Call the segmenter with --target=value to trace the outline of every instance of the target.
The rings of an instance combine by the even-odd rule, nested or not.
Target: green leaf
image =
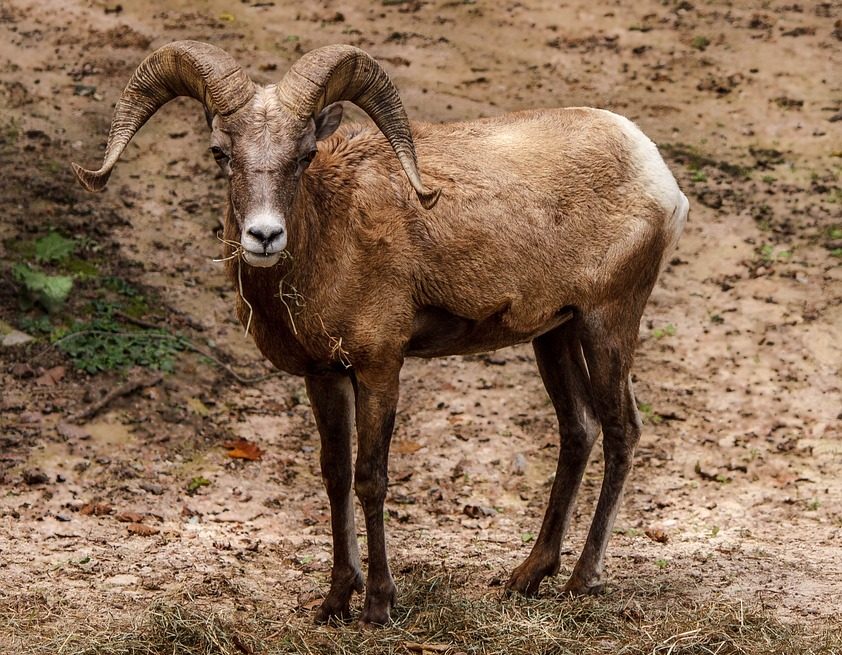
[[[35,246],[35,257],[38,262],[54,262],[63,260],[72,254],[76,247],[75,243],[72,239],[68,239],[55,232],[51,232],[50,234],[36,241]]]
[[[198,476],[191,479],[186,488],[189,495],[194,495],[200,488],[204,486],[208,486],[212,483],[207,479],[202,476]]]
[[[22,284],[31,300],[40,304],[49,312],[53,313],[59,309],[67,299],[73,287],[73,278],[66,276],[52,276],[31,268],[25,264],[17,264],[12,268],[12,273],[16,280]]]

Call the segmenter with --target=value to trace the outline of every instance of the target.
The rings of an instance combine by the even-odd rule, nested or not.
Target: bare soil
[[[198,104],[182,99],[167,106],[136,136],[102,196],[88,196],[73,181],[68,161],[98,164],[116,98],[138,62],[153,48],[184,37],[225,47],[258,82],[276,81],[302,52],[327,43],[346,42],[362,47],[385,64],[414,120],[463,120],[531,107],[591,105],[628,115],[659,145],[692,203],[690,222],[646,309],[634,373],[646,427],[608,554],[609,598],[640,605],[666,587],[685,602],[738,604],[804,630],[839,623],[842,592],[842,186],[842,10],[837,2],[740,2],[454,2],[443,0],[395,2],[134,2],[5,0],[0,7],[0,276],[0,320],[21,327],[40,312],[20,309],[12,265],[25,257],[16,245],[56,230],[87,245],[79,255],[96,273],[78,277],[72,302],[51,323],[65,325],[103,294],[105,275],[141,288],[146,303],[136,317],[180,334],[249,378],[272,373],[234,318],[234,294],[214,258],[224,197]],[[331,553],[328,508],[318,472],[318,438],[301,380],[282,374],[244,385],[204,356],[185,351],[162,381],[116,398],[89,420],[73,420],[110,390],[149,371],[82,373],[43,336],[39,342],[0,349],[0,653],[84,652],[74,636],[128,627],[155,602],[182,593],[236,611],[245,607],[288,625],[304,626],[327,588]],[[528,344],[489,355],[406,362],[393,450],[387,527],[393,567],[410,581],[416,569],[460,574],[453,594],[464,600],[497,598],[499,582],[526,556],[537,533],[555,466],[558,432]],[[545,595],[557,594],[583,543],[601,480],[601,453],[594,449],[558,579],[545,583]],[[257,443],[264,453],[259,461],[229,458],[222,443],[239,437]],[[582,652],[619,652],[617,642],[583,642]],[[670,646],[654,638],[641,652]],[[556,599],[559,613],[578,602]],[[796,650],[817,648],[806,635]],[[487,644],[470,652],[503,652]],[[200,476],[210,484],[187,491]]]

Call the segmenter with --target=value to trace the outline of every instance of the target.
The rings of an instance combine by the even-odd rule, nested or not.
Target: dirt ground
[[[24,244],[55,230],[78,243],[75,291],[65,310],[51,316],[46,331],[68,325],[107,293],[105,280],[123,280],[144,299],[133,318],[179,334],[248,378],[271,372],[234,318],[234,293],[214,261],[225,186],[207,149],[205,122],[197,103],[181,99],[166,107],[134,138],[104,195],[86,195],[71,177],[69,161],[98,166],[114,103],[136,64],[152,49],[171,40],[190,37],[223,46],[260,82],[277,81],[301,52],[336,41],[359,45],[385,64],[414,120],[464,120],[529,107],[591,105],[632,117],[659,146],[691,202],[690,223],[643,316],[634,377],[646,426],[607,559],[608,602],[639,603],[669,587],[673,598],[748,608],[805,634],[795,651],[819,652],[809,632],[840,623],[842,588],[842,185],[842,9],[838,3],[655,1],[595,3],[582,0],[346,2],[185,1],[5,0],[0,4],[0,319],[29,333],[42,311],[21,309],[12,265],[29,260]],[[318,472],[318,440],[301,379],[281,374],[243,385],[205,356],[185,350],[159,382],[148,369],[89,374],[76,368],[44,333],[37,341],[0,350],[0,653],[112,652],[84,649],[82,636],[118,634],[162,598],[207,599],[210,605],[272,616],[279,624],[304,626],[327,588],[330,556],[329,510]],[[490,355],[406,362],[393,449],[387,527],[392,565],[406,586],[416,570],[459,573],[456,598],[498,600],[500,582],[526,555],[537,533],[555,466],[558,439],[554,416],[527,344]],[[557,594],[583,543],[601,480],[601,453],[595,448],[557,579],[545,583],[545,596]],[[89,420],[74,417],[129,379],[148,383],[111,401]],[[239,437],[255,443],[265,452],[258,462],[228,457],[223,443]],[[711,652],[687,649],[640,637],[643,652]],[[620,652],[603,637],[576,650],[540,652]],[[500,652],[464,644],[454,651]],[[559,613],[577,602],[558,599]]]

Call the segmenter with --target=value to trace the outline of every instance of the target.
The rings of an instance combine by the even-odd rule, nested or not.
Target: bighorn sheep
[[[641,428],[629,374],[642,312],[666,257],[682,231],[690,207],[653,143],[629,120],[604,110],[579,108],[525,111],[467,123],[410,125],[397,92],[381,67],[360,49],[341,45],[322,47],[303,56],[277,85],[256,86],[225,51],[207,44],[182,40],[160,48],[140,64],[117,103],[102,167],[95,172],[73,167],[86,190],[101,191],[130,138],[160,107],[178,95],[202,101],[212,130],[211,151],[230,182],[224,234],[230,276],[241,291],[237,311],[261,352],[279,369],[304,377],[321,439],[321,467],[330,503],[334,548],[330,589],[316,620],[348,616],[351,594],[364,588],[353,513],[351,439],[356,425],[358,449],[353,482],[365,515],[369,563],[362,623],[387,623],[397,591],[387,561],[383,516],[389,448],[398,397],[399,374],[404,358],[474,353],[532,341],[541,376],[557,413],[561,437],[557,471],[543,525],[529,557],[512,573],[507,590],[535,594],[543,578],[558,572],[561,543],[591,448],[602,429],[605,460],[604,480],[591,528],[566,590],[589,594],[602,588],[603,559]],[[380,130],[358,126],[339,130],[344,99],[365,110]],[[424,168],[425,187],[416,161]]]

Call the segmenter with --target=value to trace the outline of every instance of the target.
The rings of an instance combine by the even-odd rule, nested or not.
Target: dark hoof
[[[390,612],[396,601],[396,589],[394,588],[384,593],[376,594],[368,592],[366,597],[364,609],[359,621],[359,625],[364,628],[368,628],[387,625],[391,621]]]
[[[505,597],[510,597],[515,594],[519,594],[528,597],[533,597],[537,595],[540,585],[544,578],[550,575],[554,575],[558,569],[558,563],[542,564],[534,567],[528,559],[514,570],[509,580],[506,584],[504,591]]]
[[[326,598],[316,612],[314,619],[316,623],[323,624],[333,622],[346,622],[351,618],[350,601],[353,592],[362,592],[364,588],[364,582],[360,572],[356,572],[344,580],[333,582]]]
[[[564,585],[563,592],[568,593],[574,596],[581,596],[598,595],[604,593],[606,587],[605,583],[598,579],[595,581],[586,582],[574,576]]]
[[[344,605],[338,605],[326,599],[317,610],[313,621],[318,624],[340,623],[344,623],[351,619],[350,603],[346,601]]]

